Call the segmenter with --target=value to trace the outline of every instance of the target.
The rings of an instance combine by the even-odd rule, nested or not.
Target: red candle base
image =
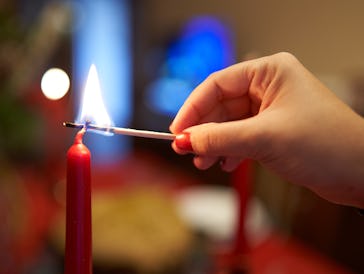
[[[85,130],[82,130],[76,135],[74,143],[67,152],[67,176],[66,221],[66,237],[65,260],[65,274],[92,274],[92,242],[91,219],[91,184],[90,161],[91,157],[88,148],[81,141]]]
[[[237,194],[238,200],[238,221],[235,233],[234,254],[237,256],[245,255],[249,253],[250,249],[246,236],[245,225],[245,221],[247,213],[247,209],[249,201],[251,197],[251,188],[253,183],[252,164],[251,160],[245,160],[238,168],[234,173],[233,179],[233,186]]]

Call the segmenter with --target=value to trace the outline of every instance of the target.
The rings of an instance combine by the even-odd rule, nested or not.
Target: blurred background
[[[82,121],[83,92],[91,65],[95,63],[102,98],[113,125],[166,132],[180,106],[195,86],[211,73],[237,62],[282,51],[289,51],[298,57],[302,63],[358,113],[364,116],[364,38],[362,34],[364,1],[354,0],[346,3],[337,0],[307,1],[237,1],[114,0],[102,1],[0,0],[0,217],[0,273],[15,274],[63,273],[65,217],[66,154],[77,131],[61,126],[64,121]],[[309,191],[281,180],[255,162],[246,161],[232,174],[223,173],[218,167],[199,172],[192,165],[192,156],[178,156],[170,149],[170,142],[120,136],[107,136],[87,133],[84,140],[92,155],[92,189],[94,274],[105,273],[363,273],[364,219],[353,209],[328,203]]]

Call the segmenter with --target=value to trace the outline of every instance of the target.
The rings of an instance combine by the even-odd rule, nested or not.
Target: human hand
[[[223,157],[222,168],[227,171],[234,170],[244,158],[255,159],[289,181],[308,187],[323,197],[333,202],[364,207],[364,124],[363,119],[342,102],[307,70],[295,57],[288,53],[280,53],[274,55],[244,62],[234,65],[211,75],[193,91],[176,116],[170,128],[173,133],[179,134],[172,146],[175,151],[180,154],[188,153],[185,144],[195,154],[194,163],[197,168],[206,169]]]

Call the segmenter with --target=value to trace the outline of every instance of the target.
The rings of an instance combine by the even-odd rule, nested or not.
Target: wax
[[[238,168],[234,173],[233,178],[233,185],[238,197],[238,221],[235,233],[235,241],[232,254],[231,253],[230,269],[230,273],[237,273],[241,274],[246,273],[250,273],[250,268],[249,256],[250,248],[247,237],[245,229],[245,221],[247,216],[247,212],[248,206],[251,196],[251,189],[253,181],[253,177],[252,162],[249,160],[245,160]]]
[[[82,142],[84,131],[83,129],[77,133],[74,143],[67,152],[67,181],[66,204],[66,236],[65,259],[65,274],[92,274],[92,240],[91,217],[91,186],[90,163],[91,155],[88,149]]]
[[[243,255],[248,253],[250,248],[247,240],[245,228],[245,221],[247,214],[247,209],[251,194],[252,180],[252,164],[250,160],[246,160],[241,164],[235,172],[233,178],[233,185],[238,197],[238,221],[236,229],[235,242],[235,250],[234,252],[238,255]]]

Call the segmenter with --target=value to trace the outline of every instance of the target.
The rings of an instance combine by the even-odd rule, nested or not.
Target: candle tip
[[[79,130],[75,137],[74,142],[74,144],[82,144],[83,142],[83,137],[86,131],[86,128],[84,127],[80,130]]]

